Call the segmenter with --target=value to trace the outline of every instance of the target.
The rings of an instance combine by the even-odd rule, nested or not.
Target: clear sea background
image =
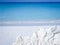
[[[14,21],[18,20],[22,21],[20,20],[56,20],[60,19],[60,3],[51,3],[53,2],[49,3],[32,3],[34,2],[26,3],[27,2],[23,3],[22,2],[20,3],[14,3],[10,2],[12,3],[0,3],[0,21],[9,21],[16,20]]]
[[[35,3],[37,2],[33,3],[34,2],[26,3],[27,2],[23,3],[25,2],[21,3],[23,2],[19,3],[11,3],[13,2],[9,3],[8,2],[6,3],[0,3],[0,23],[2,23],[2,21],[35,21],[39,20],[37,21],[43,20],[41,21],[50,20],[60,20],[60,3],[52,3],[54,2],[48,3]],[[39,27],[33,27],[29,26],[31,27],[27,26],[26,28],[26,24],[24,28],[24,26],[1,26],[0,24],[0,45],[12,45],[12,44],[15,40],[18,35],[24,35],[22,34],[28,35],[26,34],[30,35],[33,34],[31,33],[35,31],[36,33],[36,30],[39,30]]]

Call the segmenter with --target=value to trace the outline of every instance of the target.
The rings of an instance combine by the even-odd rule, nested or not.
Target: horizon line
[[[32,25],[30,26],[38,25],[36,26],[43,25],[60,25],[60,20],[50,20],[44,21],[40,20],[42,21],[0,21],[0,26],[27,26]]]

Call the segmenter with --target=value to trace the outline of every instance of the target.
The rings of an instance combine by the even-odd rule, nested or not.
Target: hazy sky
[[[56,19],[60,19],[60,3],[0,3],[0,21],[3,20],[3,21],[8,20],[47,20],[50,19],[48,20]]]

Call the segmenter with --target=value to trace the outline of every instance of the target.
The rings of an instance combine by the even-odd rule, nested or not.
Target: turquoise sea
[[[35,3],[31,2],[27,3],[28,2],[23,3],[25,2],[15,3],[9,2],[11,3],[6,2],[4,3],[0,3],[0,21],[18,21],[25,20],[23,21],[27,20],[31,20],[29,21],[34,20],[59,20],[60,18],[60,3],[52,3],[54,2],[49,3],[45,3],[41,2],[42,3],[33,2]]]

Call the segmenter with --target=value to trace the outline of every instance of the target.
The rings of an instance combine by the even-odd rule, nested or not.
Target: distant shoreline
[[[34,26],[47,25],[60,25],[60,20],[48,20],[46,21],[0,21],[0,26]]]

